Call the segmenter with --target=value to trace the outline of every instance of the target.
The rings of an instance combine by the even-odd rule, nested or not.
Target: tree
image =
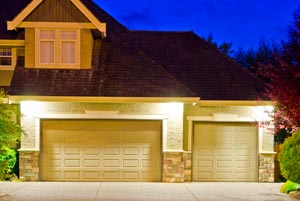
[[[261,39],[259,42],[258,47],[257,49],[251,48],[247,50],[240,48],[236,51],[233,57],[234,60],[242,66],[249,70],[252,73],[256,75],[258,74],[259,66],[263,64],[267,64],[276,62],[276,55],[280,55],[281,53],[281,48],[273,42],[272,41],[268,41],[265,39]]]
[[[274,115],[274,120],[277,130],[283,129],[290,129],[297,130],[300,126],[300,58],[300,7],[294,12],[293,16],[294,20],[289,30],[289,37],[288,41],[282,43],[282,53],[276,55],[276,59],[272,62],[269,61],[267,64],[260,64],[260,73],[265,79],[265,85],[266,93],[271,100],[277,103]]]
[[[206,42],[207,42],[212,45],[219,49],[220,51],[229,56],[232,54],[233,54],[234,50],[232,50],[232,47],[233,43],[231,42],[224,42],[220,45],[219,45],[214,41],[212,32],[210,32],[210,33],[206,39],[205,38]]]
[[[23,132],[22,128],[21,128],[13,118],[19,116],[18,107],[15,105],[11,105],[7,103],[6,103],[2,100],[7,97],[6,96],[3,91],[4,90],[0,90],[0,180],[6,180],[10,179],[12,173],[17,160],[16,153],[15,149],[11,148],[15,146],[16,142],[20,140],[20,137]]]

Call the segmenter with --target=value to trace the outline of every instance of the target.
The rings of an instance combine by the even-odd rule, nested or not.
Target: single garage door
[[[44,120],[42,123],[42,179],[46,181],[161,181],[161,134],[162,126],[160,121],[100,120]]]
[[[257,181],[257,171],[258,167],[257,162],[257,127],[249,123],[195,123],[194,128],[193,162],[193,181]]]

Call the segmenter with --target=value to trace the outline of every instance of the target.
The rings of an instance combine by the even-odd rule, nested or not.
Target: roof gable
[[[32,21],[57,22],[62,22],[60,21],[69,22],[90,22],[101,32],[104,37],[106,36],[106,23],[100,22],[98,18],[96,18],[90,10],[79,0],[33,0],[11,21],[7,22],[7,30],[13,30],[21,25],[23,21]],[[44,8],[48,9],[47,12],[42,11]]]
[[[85,23],[90,22],[84,14],[69,0],[44,0],[44,2],[39,4],[24,20],[24,21],[45,22],[81,22]]]

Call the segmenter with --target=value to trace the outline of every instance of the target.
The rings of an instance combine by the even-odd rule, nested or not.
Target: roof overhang
[[[0,46],[25,46],[25,41],[23,40],[0,40]]]
[[[10,103],[19,103],[23,101],[30,101],[53,102],[80,102],[103,103],[163,103],[172,102],[191,103],[195,105],[204,106],[274,106],[276,103],[272,101],[252,100],[238,100],[240,101],[234,100],[200,100],[200,97],[108,97],[94,96],[90,97],[80,96],[18,96],[12,95],[8,97]]]
[[[21,27],[20,26],[25,18],[38,6],[44,1],[42,0],[32,0],[15,18],[11,21],[7,21],[7,30],[13,30],[19,27]],[[79,0],[69,0],[90,20],[90,21],[96,28],[97,29],[102,33],[103,37],[106,37],[106,23],[103,23],[99,21],[83,3]]]
[[[161,103],[174,102],[191,103],[195,104],[199,103],[200,98],[198,97],[93,97],[73,96],[9,96],[9,102],[14,104],[15,103],[19,103],[23,101],[31,101],[52,102],[81,102],[102,103]]]
[[[272,101],[254,100],[200,100],[197,104],[197,105],[204,106],[274,106],[276,103]]]

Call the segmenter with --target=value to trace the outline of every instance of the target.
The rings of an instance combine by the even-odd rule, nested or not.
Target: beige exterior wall
[[[187,116],[195,116],[210,117],[217,113],[230,114],[235,114],[242,118],[249,118],[256,119],[256,110],[255,106],[219,106],[215,107],[211,106],[202,106],[189,104],[185,104],[183,110],[183,104],[179,103],[133,103],[113,104],[91,103],[57,103],[35,102],[21,102],[21,110],[23,114],[22,120],[22,124],[26,131],[27,135],[22,138],[22,149],[32,149],[36,147],[36,132],[38,132],[36,126],[36,120],[40,115],[49,114],[85,114],[85,111],[117,111],[120,115],[124,114],[129,115],[167,115],[168,120],[167,123],[167,150],[182,150],[187,147],[188,125]],[[261,150],[263,152],[273,152],[273,135],[267,132],[267,129],[263,128],[262,138],[260,138]]]
[[[37,146],[39,139],[39,129],[38,125],[39,117],[43,115],[52,114],[62,115],[71,114],[85,114],[85,111],[117,111],[119,115],[132,115],[133,118],[135,114],[136,115],[166,115],[167,121],[167,133],[166,140],[167,138],[166,146],[167,150],[183,150],[183,140],[182,136],[183,130],[183,104],[179,103],[153,103],[149,104],[143,103],[135,103],[113,104],[91,103],[62,103],[30,102],[26,101],[21,103],[21,109],[22,115],[21,123],[24,128],[26,132],[26,136],[22,136],[22,140],[21,149],[26,150],[36,150],[40,149]]]
[[[215,113],[216,114],[237,115],[237,118],[242,119],[246,119],[259,120],[266,117],[268,115],[263,111],[265,111],[263,106],[204,106],[188,104],[185,104],[184,111],[184,149],[187,150],[188,136],[188,122],[187,117],[190,116],[212,117]],[[268,132],[266,128],[261,128],[262,134],[261,138],[259,138],[260,143],[259,143],[261,146],[259,151],[262,152],[273,152],[273,135]]]

